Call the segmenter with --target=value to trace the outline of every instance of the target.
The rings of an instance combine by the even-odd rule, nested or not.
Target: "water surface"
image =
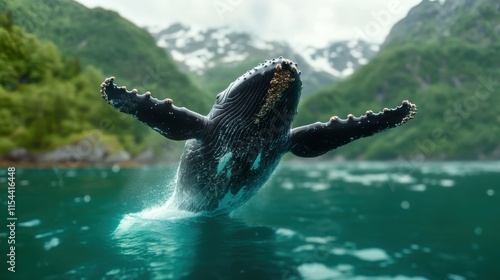
[[[17,186],[16,199],[18,226],[16,230],[16,274],[9,273],[4,260],[0,279],[304,279],[451,279],[500,279],[498,260],[500,245],[500,162],[421,163],[414,165],[381,162],[313,163],[283,163],[265,187],[248,203],[229,217],[211,218],[175,210],[164,204],[172,192],[176,166],[164,166],[128,168],[34,169],[16,169]],[[0,186],[5,195],[0,196],[5,214],[7,190],[6,167],[0,170]],[[4,259],[7,252],[7,231],[4,227],[0,232]]]

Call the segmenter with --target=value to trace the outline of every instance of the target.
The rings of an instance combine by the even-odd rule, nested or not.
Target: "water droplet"
[[[89,195],[85,195],[83,199],[85,203],[86,201],[86,203],[90,202],[91,198],[91,196]]]
[[[44,243],[44,249],[47,251],[53,248],[58,246],[60,243],[60,242],[59,238],[53,237],[51,240]]]
[[[117,173],[120,171],[120,166],[118,164],[114,164],[112,167],[112,172]]]
[[[477,235],[481,235],[483,233],[483,229],[481,227],[477,227],[474,229],[474,233]]]
[[[491,189],[490,188],[487,192],[488,197],[489,196],[493,196],[495,193],[495,191]]]
[[[410,207],[410,203],[407,201],[403,201],[401,204],[401,208],[405,210],[409,209]]]

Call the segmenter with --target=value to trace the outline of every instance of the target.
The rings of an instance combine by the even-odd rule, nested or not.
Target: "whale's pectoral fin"
[[[291,146],[290,151],[294,154],[301,157],[315,157],[360,138],[367,137],[400,125],[412,119],[417,110],[415,105],[405,100],[401,105],[394,109],[385,109],[381,112],[375,114],[371,111],[367,111],[366,114],[360,117],[355,117],[350,114],[347,119],[340,119],[336,116],[332,117],[328,123],[322,123],[319,122],[293,129],[291,133]]]
[[[167,138],[174,140],[183,140],[195,138],[200,138],[203,130],[206,124],[206,117],[185,108],[174,107],[172,99],[159,100],[151,96],[149,92],[139,95],[137,90],[127,91],[125,87],[118,87],[114,82],[114,77],[106,79],[101,85],[101,95],[106,101],[121,112],[131,115],[160,133]]]

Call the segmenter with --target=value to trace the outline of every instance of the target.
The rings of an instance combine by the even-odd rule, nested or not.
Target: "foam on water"
[[[294,184],[290,181],[286,181],[282,183],[281,186],[283,189],[290,190],[294,189]]]
[[[353,266],[344,264],[340,264],[334,267],[328,267],[321,263],[308,263],[300,265],[297,269],[303,279],[310,280],[351,279],[349,280],[371,280],[369,279],[378,280],[427,280],[427,278],[417,276],[413,277],[402,275],[398,275],[392,276],[388,275],[384,276],[353,276]],[[463,278],[449,278],[456,280]]]
[[[35,235],[35,239],[38,239],[43,238],[57,234],[63,233],[65,231],[62,229],[58,229],[60,230],[50,231],[48,232]]]
[[[305,241],[311,243],[326,244],[335,240],[337,238],[330,236],[322,237],[310,236],[312,237],[307,237],[306,236]]]
[[[319,263],[307,263],[299,266],[297,269],[304,279],[308,279],[321,280],[326,279],[338,279],[344,275],[340,271],[335,269],[329,268],[323,264]]]
[[[383,184],[389,182],[393,182],[401,184],[410,184],[416,181],[412,176],[406,174],[390,173],[352,174],[346,170],[335,170],[328,173],[328,178],[332,180],[337,180],[349,183],[353,183],[360,184],[367,186],[378,184]]]
[[[280,228],[276,230],[276,234],[284,237],[291,238],[296,235],[298,233],[290,229],[284,228]]]
[[[19,222],[19,226],[24,227],[32,227],[37,226],[41,224],[41,220],[39,219],[35,219],[33,220],[28,221],[20,223]]]
[[[453,187],[455,184],[456,183],[452,180],[448,179],[443,179],[439,181],[440,186],[445,187]]]
[[[60,239],[56,237],[53,237],[48,241],[44,243],[44,249],[47,251],[52,249],[53,248],[57,247],[60,243]]]
[[[446,162],[446,164],[439,163],[433,164],[428,163],[424,165],[417,168],[423,174],[445,174],[450,176],[454,176],[461,177],[473,174],[477,174],[487,172],[500,173],[500,162],[487,162],[489,163],[481,162]]]
[[[362,260],[366,261],[370,261],[370,262],[387,260],[390,258],[389,257],[385,251],[377,248],[367,248],[369,249],[358,250],[353,252],[352,255]]]
[[[321,191],[325,190],[329,188],[329,185],[325,183],[311,182],[306,182],[305,184],[304,182],[302,186],[305,188],[308,188],[312,190],[313,191]]]
[[[297,247],[294,249],[293,250],[294,253],[305,251],[313,251],[315,248],[315,246],[311,244],[305,244],[307,245],[302,245]]]
[[[412,191],[418,192],[422,192],[426,191],[427,187],[425,184],[415,184],[417,185],[413,185],[408,188]]]

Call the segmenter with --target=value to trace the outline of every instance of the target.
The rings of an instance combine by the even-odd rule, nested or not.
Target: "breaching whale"
[[[266,61],[239,77],[222,92],[217,95],[215,103],[208,115],[204,116],[183,107],[176,107],[171,99],[159,100],[151,96],[150,91],[140,95],[136,89],[129,91],[124,87],[116,86],[114,77],[107,78],[101,85],[101,96],[115,108],[138,119],[167,138],[174,140],[187,140],[179,165],[173,201],[179,209],[197,212],[204,211],[214,215],[228,213],[244,203],[261,188],[275,169],[284,154],[288,152],[300,157],[315,157],[360,138],[369,136],[400,125],[412,119],[417,107],[406,100],[399,106],[393,109],[385,109],[377,113],[370,111],[359,117],[349,114],[345,120],[335,116],[323,123],[319,122],[296,128],[291,128],[301,96],[302,83],[296,63],[281,57]]]

